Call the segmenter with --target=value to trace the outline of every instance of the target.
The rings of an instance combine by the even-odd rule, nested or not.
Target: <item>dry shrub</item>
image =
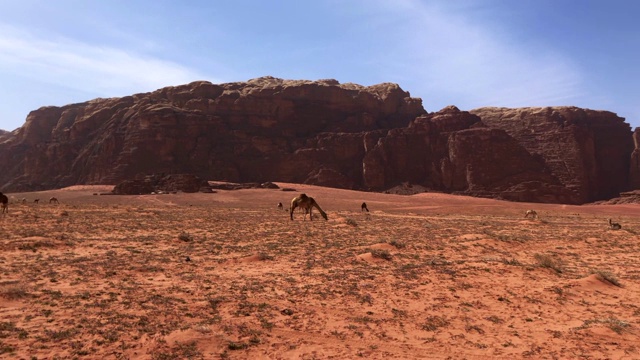
[[[558,273],[563,273],[563,267],[561,261],[548,254],[535,254],[534,257],[540,267],[552,269]]]
[[[26,286],[21,284],[16,284],[14,285],[6,286],[0,289],[0,297],[4,298],[8,300],[15,300],[24,298],[30,295]]]
[[[619,281],[616,275],[609,271],[601,270],[595,270],[593,272],[600,281],[607,282],[615,286],[622,287],[622,285]]]
[[[390,252],[388,250],[382,249],[374,249],[372,250],[371,251],[372,257],[377,258],[379,258],[390,261],[392,260],[392,256]]]
[[[447,326],[450,322],[444,317],[438,316],[429,316],[426,320],[421,326],[422,331],[423,330],[430,331],[434,331],[438,329],[439,328]]]

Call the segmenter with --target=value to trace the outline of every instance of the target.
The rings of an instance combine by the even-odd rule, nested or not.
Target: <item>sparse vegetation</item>
[[[613,285],[620,287],[622,287],[622,285],[618,279],[616,275],[609,271],[601,270],[596,270],[592,272],[596,275],[596,277],[602,281],[607,282]]]
[[[545,221],[526,221],[508,216],[503,206],[478,208],[444,202],[420,210],[422,199],[393,198],[404,204],[385,207],[384,201],[376,200],[376,211],[365,218],[341,197],[333,204],[319,193],[329,209],[329,221],[290,221],[288,214],[273,210],[283,192],[256,192],[270,211],[246,203],[245,193],[238,193],[235,202],[211,202],[211,194],[166,195],[170,208],[161,197],[95,197],[87,193],[94,203],[64,201],[57,207],[38,206],[37,218],[27,206],[9,214],[0,227],[0,300],[8,306],[0,326],[0,358],[125,358],[134,352],[155,359],[183,359],[275,357],[406,358],[408,354],[428,358],[435,349],[449,349],[451,358],[464,357],[481,349],[484,355],[500,357],[537,357],[554,351],[550,346],[561,342],[567,354],[584,354],[585,342],[575,332],[596,327],[620,335],[605,347],[590,348],[590,358],[611,358],[626,351],[632,358],[637,352],[631,336],[639,313],[638,275],[632,270],[637,262],[637,237],[630,231],[604,232],[601,215],[589,217],[583,213],[608,211],[605,207],[586,208],[579,219],[559,207],[545,212]],[[557,315],[559,306],[574,319],[591,313],[578,328],[566,329]],[[623,288],[601,285],[583,277],[591,272],[604,282]],[[625,229],[640,228],[631,216],[624,219]],[[323,345],[329,339],[341,353]],[[401,347],[386,346],[400,338]],[[72,213],[70,217],[59,216],[64,209]],[[139,351],[144,338],[145,355]]]
[[[358,226],[357,222],[351,218],[347,218],[346,220],[346,224],[351,226],[356,227]]]
[[[392,260],[392,256],[390,252],[388,250],[384,249],[373,249],[372,248],[371,253],[374,258],[378,258],[390,261]]]
[[[563,272],[563,268],[562,264],[560,260],[550,255],[546,254],[535,254],[534,257],[537,262],[538,266],[545,268],[551,269],[560,274]]]
[[[188,242],[193,241],[193,237],[190,233],[186,232],[183,232],[178,235],[178,239],[182,241]]]
[[[431,331],[435,331],[440,328],[448,326],[450,323],[445,317],[439,316],[430,316],[422,323],[421,328],[422,330]]]
[[[621,334],[632,326],[628,322],[620,320],[611,316],[610,318],[591,319],[584,321],[582,325],[575,330],[582,330],[598,324],[603,325],[607,327],[616,333]]]

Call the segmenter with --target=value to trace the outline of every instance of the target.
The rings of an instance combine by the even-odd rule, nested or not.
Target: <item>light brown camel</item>
[[[530,214],[533,217],[531,218],[537,219],[538,217],[537,212],[534,210],[527,210],[525,213],[525,218],[528,218]]]
[[[366,202],[363,202],[361,206],[361,211],[365,211],[365,209],[368,213],[369,211],[369,210],[367,206]]]
[[[59,204],[59,202],[57,198],[55,197],[51,197],[49,201],[50,205],[52,203]]]
[[[8,213],[8,197],[1,192],[0,193],[0,205],[2,209],[2,213]]]
[[[304,193],[292,199],[290,209],[290,217],[293,221],[293,212],[297,206],[298,207],[305,209],[305,214],[302,219],[306,219],[306,210],[310,211],[309,212],[310,220],[313,218],[312,213],[312,208],[316,208],[320,213],[322,217],[326,220],[328,220],[327,214],[323,211],[317,203],[312,197],[309,197]]]
[[[614,223],[610,218],[609,220],[609,225],[612,230],[620,230],[622,226],[618,223]]]

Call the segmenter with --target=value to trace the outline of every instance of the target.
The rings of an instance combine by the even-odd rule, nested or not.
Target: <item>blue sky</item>
[[[413,96],[422,98],[425,109],[431,112],[453,104],[464,110],[485,106],[511,107],[569,105],[615,112],[634,127],[640,126],[640,1],[628,0],[301,0],[168,1],[94,0],[5,0],[0,13],[0,129],[11,130],[23,125],[29,111],[48,105],[60,106],[101,97],[118,97],[198,80],[206,80],[216,83],[246,80],[268,75],[289,79],[333,79],[367,85],[394,81]]]

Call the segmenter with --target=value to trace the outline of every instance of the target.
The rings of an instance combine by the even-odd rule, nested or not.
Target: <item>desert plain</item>
[[[569,205],[518,203],[433,193],[402,195],[343,190],[306,185],[277,183],[296,190],[261,189],[131,196],[105,195],[113,186],[80,186],[41,192],[10,194],[9,213],[0,217],[0,359],[514,359],[640,359],[640,205]],[[276,208],[303,192],[315,198],[330,218],[309,220],[296,210],[292,222],[287,211]],[[524,218],[526,209],[536,209],[539,218]],[[609,218],[623,226],[619,231],[608,227]],[[59,204],[49,204],[51,195],[59,199]],[[371,212],[360,211],[364,200]]]

